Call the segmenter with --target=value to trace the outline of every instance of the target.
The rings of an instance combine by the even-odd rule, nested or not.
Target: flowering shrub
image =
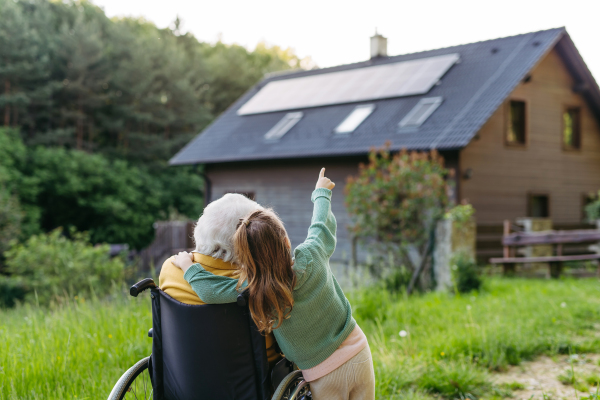
[[[445,169],[443,159],[435,150],[430,152],[409,152],[405,150],[392,155],[389,141],[383,148],[371,150],[368,164],[359,166],[359,176],[349,177],[345,191],[347,208],[352,220],[350,231],[363,242],[367,242],[371,250],[383,260],[391,253],[396,260],[407,259],[408,247],[417,248],[422,255],[426,256],[429,239],[436,222],[443,216],[449,201],[447,193],[447,184],[445,179],[449,172]]]

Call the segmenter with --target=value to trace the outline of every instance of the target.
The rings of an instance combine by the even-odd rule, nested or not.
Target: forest
[[[126,243],[132,248],[141,249],[153,240],[153,222],[166,219],[197,218],[203,206],[201,167],[168,167],[168,159],[267,73],[302,67],[304,63],[291,50],[260,43],[252,50],[233,44],[201,42],[182,28],[182,20],[178,17],[169,27],[162,29],[141,18],[108,18],[102,9],[87,1],[0,0],[0,254],[14,242],[61,227],[67,235],[73,230],[89,232],[91,243]]]

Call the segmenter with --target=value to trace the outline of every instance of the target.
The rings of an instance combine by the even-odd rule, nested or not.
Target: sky
[[[183,31],[192,32],[200,41],[213,42],[236,43],[251,49],[259,42],[293,48],[300,58],[310,56],[317,66],[325,67],[361,61],[369,58],[369,38],[376,30],[388,38],[388,55],[397,55],[479,41],[564,26],[570,35],[596,80],[600,82],[600,0],[507,0],[501,1],[479,0],[416,0],[406,1],[305,0],[301,1],[275,0],[171,0],[167,1],[145,0],[91,0],[103,8],[109,17],[122,16],[143,17],[162,28],[171,25],[178,15],[183,21]]]

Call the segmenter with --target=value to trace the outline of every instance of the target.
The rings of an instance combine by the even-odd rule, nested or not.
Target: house
[[[475,207],[478,226],[478,254],[488,257],[499,253],[502,220],[528,216],[552,218],[556,227],[581,225],[583,206],[587,195],[600,189],[600,90],[565,29],[558,28],[504,38],[397,56],[386,56],[386,39],[378,34],[371,39],[371,60],[329,68],[270,75],[246,93],[214,122],[171,159],[171,165],[204,164],[208,199],[213,200],[229,192],[245,193],[262,204],[272,206],[282,217],[294,246],[304,240],[312,211],[310,195],[321,167],[327,167],[327,175],[338,183],[331,205],[338,221],[338,245],[333,258],[341,261],[350,258],[351,241],[346,228],[349,218],[345,210],[343,188],[346,177],[357,173],[359,163],[366,160],[368,150],[390,141],[393,149],[439,150],[449,167],[455,170],[455,201],[466,199]]]

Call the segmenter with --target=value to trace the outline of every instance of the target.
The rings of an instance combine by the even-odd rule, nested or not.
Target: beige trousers
[[[313,400],[375,400],[375,378],[372,358],[369,346],[368,345],[355,356],[330,373],[314,381],[310,382],[310,388],[313,396]]]

